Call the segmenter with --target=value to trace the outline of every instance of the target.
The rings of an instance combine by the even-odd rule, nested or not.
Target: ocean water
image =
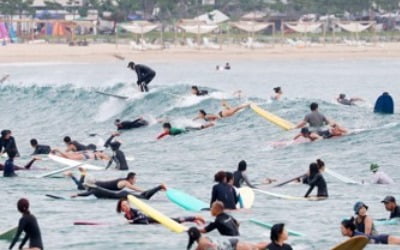
[[[214,173],[220,170],[235,170],[239,161],[245,159],[248,163],[248,174],[253,182],[260,182],[267,177],[284,180],[305,172],[312,161],[321,157],[330,169],[358,181],[370,179],[369,164],[376,161],[398,184],[400,180],[398,168],[400,125],[398,114],[387,116],[371,113],[375,100],[384,90],[392,94],[399,111],[399,97],[400,61],[392,59],[348,60],[294,60],[270,61],[267,57],[264,61],[231,61],[232,71],[214,71],[216,63],[203,61],[158,63],[144,62],[157,70],[157,76],[150,86],[152,90],[146,95],[137,92],[133,85],[137,79],[126,67],[126,62],[116,61],[105,63],[42,63],[0,64],[0,77],[7,72],[12,77],[0,86],[0,129],[12,129],[22,157],[15,162],[21,166],[28,161],[30,152],[29,139],[34,138],[53,147],[63,147],[62,138],[67,135],[81,142],[93,142],[88,133],[97,133],[104,139],[114,130],[113,123],[115,118],[130,119],[143,115],[151,121],[151,125],[146,128],[124,132],[120,138],[123,142],[122,150],[128,155],[137,158],[129,163],[130,169],[138,174],[138,186],[149,188],[161,183],[183,190],[205,201],[209,201]],[[43,160],[34,165],[42,170],[19,172],[18,178],[0,180],[0,230],[17,224],[20,215],[16,209],[16,201],[23,196],[30,200],[32,213],[37,217],[41,228],[45,249],[185,249],[187,241],[186,234],[175,234],[159,225],[139,226],[126,224],[123,218],[115,212],[116,201],[104,200],[82,200],[72,201],[50,200],[44,194],[69,195],[77,192],[73,183],[67,178],[38,179],[33,176],[62,166],[48,160]],[[380,201],[386,195],[393,195],[400,199],[399,184],[388,186],[345,184],[325,173],[330,196],[329,200],[316,202],[283,200],[257,193],[253,209],[232,213],[240,222],[241,240],[251,242],[268,241],[269,231],[247,222],[251,217],[270,223],[285,222],[288,228],[304,233],[306,237],[290,237],[288,242],[296,249],[327,249],[344,240],[339,231],[340,220],[353,214],[353,204],[360,200],[366,203],[373,218],[389,217]],[[236,105],[252,100],[270,111],[296,123],[304,117],[312,100],[318,102],[322,113],[349,129],[359,132],[345,137],[278,148],[271,147],[271,143],[292,138],[297,131],[286,132],[262,119],[250,110],[246,110],[233,117],[222,120],[215,127],[155,141],[162,129],[156,118],[168,118],[175,127],[197,125],[191,120],[201,108],[210,113],[218,113],[222,99]],[[163,193],[159,193],[148,203],[169,216],[193,215],[169,202]],[[335,97],[341,92],[366,99],[358,106],[342,106],[335,103]],[[296,196],[303,196],[308,187],[303,185],[287,185],[272,192]],[[189,93],[192,83],[207,88],[212,94],[208,97],[192,97]],[[93,173],[99,180],[125,176],[126,172],[104,171]],[[280,102],[270,102],[269,97],[274,86],[282,86],[284,97]],[[120,100],[96,94],[94,89],[129,96],[129,100]],[[380,226],[377,231],[400,236],[399,226]],[[109,223],[103,226],[74,226],[73,222],[85,220]],[[245,96],[239,99],[231,94],[240,88]],[[390,246],[369,246],[368,249],[397,249]],[[8,243],[0,240],[0,249],[7,249]],[[200,213],[210,221],[212,217],[206,212]],[[214,238],[220,237],[216,231],[209,235]]]

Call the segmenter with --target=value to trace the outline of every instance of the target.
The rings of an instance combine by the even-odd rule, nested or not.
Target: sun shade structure
[[[246,21],[240,21],[236,22],[232,22],[231,25],[241,30],[251,33],[256,33],[268,28],[268,27],[273,26],[273,23],[264,22]]]
[[[199,35],[202,34],[206,34],[212,32],[217,29],[218,29],[218,25],[212,24],[207,24],[206,22],[193,19],[182,19],[177,25],[177,27],[185,31],[185,32]]]
[[[335,24],[343,30],[353,33],[359,33],[367,30],[375,25],[375,22],[338,22]]]
[[[322,25],[322,23],[314,22],[300,22],[296,23],[284,23],[285,26],[294,31],[300,33],[311,33],[317,31]]]
[[[129,32],[136,34],[145,34],[152,31],[160,26],[156,23],[151,23],[147,21],[132,21],[134,22],[124,23],[119,25],[121,28]]]

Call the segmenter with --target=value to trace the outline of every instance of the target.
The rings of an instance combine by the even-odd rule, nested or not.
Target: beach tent
[[[317,32],[318,30],[322,25],[322,23],[316,22],[303,22],[291,23],[286,22],[284,25],[289,28],[289,29],[299,33],[310,33]]]
[[[353,37],[356,42],[352,41],[345,40],[345,43],[349,45],[365,45],[366,43],[364,40],[361,44],[360,42],[359,35],[360,33],[369,29],[372,29],[376,36],[376,28],[375,30],[376,22],[374,21],[338,21],[334,23],[336,26],[345,31],[350,32],[353,36]],[[333,35],[335,34],[333,29]]]
[[[204,21],[197,20],[193,19],[181,19],[176,25],[176,27],[182,30],[187,33],[195,34],[197,37],[197,43],[198,47],[200,45],[201,35],[207,34],[212,32],[218,29],[218,25],[214,24],[208,24]]]
[[[148,48],[151,49],[159,49],[163,48],[163,45],[159,45],[147,44],[145,40],[144,39],[144,34],[148,33],[160,27],[160,24],[156,23],[152,23],[147,21],[131,21],[133,22],[119,24],[119,27],[129,32],[139,35],[141,35],[141,40],[140,38],[141,44],[141,48],[144,49]],[[161,39],[162,41],[162,30],[160,34]]]
[[[239,29],[253,34],[261,31],[268,28],[268,27],[273,26],[273,23],[265,22],[246,21],[240,21],[236,22],[232,22],[231,25]]]
[[[204,23],[210,25],[215,24],[219,24],[229,20],[229,17],[220,11],[218,10],[214,10],[210,12],[209,12],[194,18],[194,20],[206,22]]]

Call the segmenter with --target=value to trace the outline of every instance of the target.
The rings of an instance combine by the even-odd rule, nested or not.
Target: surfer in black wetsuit
[[[113,140],[115,136],[119,136],[119,133],[113,133],[110,138],[108,138],[104,146],[107,147],[105,148],[111,147],[113,154],[111,158],[111,159],[106,167],[107,170],[111,165],[114,161],[116,164],[116,169],[121,170],[127,170],[130,168],[129,167],[126,160],[125,155],[120,149],[121,143],[117,141],[113,141]]]
[[[46,145],[40,145],[36,139],[31,139],[30,142],[31,145],[34,149],[34,153],[33,151],[32,155],[41,154],[48,154],[52,151],[51,150],[50,146]]]
[[[132,121],[121,121],[120,119],[116,119],[114,123],[114,124],[117,128],[117,130],[128,130],[130,129],[143,127],[148,125],[149,123],[141,117],[138,118]]]
[[[35,216],[30,213],[29,208],[29,200],[22,198],[17,202],[17,207],[20,213],[22,213],[22,217],[19,221],[18,227],[17,231],[9,248],[12,249],[17,242],[23,230],[25,232],[25,236],[19,246],[21,250],[29,238],[29,250],[42,250],[43,246],[40,229]]]
[[[292,250],[293,248],[288,244],[284,243],[288,238],[288,233],[285,229],[283,224],[274,224],[271,229],[270,236],[271,242],[269,243],[261,243],[257,244],[257,249],[279,250]]]
[[[220,234],[226,236],[239,236],[239,230],[238,232],[239,225],[238,221],[231,216],[225,213],[224,210],[224,204],[220,201],[214,201],[211,207],[211,214],[216,217],[214,222],[211,223],[204,228],[200,230],[203,233],[207,233],[215,229],[217,229]]]
[[[1,130],[0,145],[0,154],[7,153],[12,151],[16,152],[16,157],[20,156],[17,148],[16,142],[12,134],[11,130],[3,130],[2,132]]]
[[[309,175],[307,183],[310,186],[304,197],[308,197],[310,193],[311,193],[315,186],[317,186],[317,197],[328,197],[327,185],[325,180],[321,173],[317,164],[318,163],[311,163],[309,167]]]
[[[192,86],[191,89],[193,95],[200,96],[208,95],[208,91],[206,90],[199,90],[197,86]]]
[[[233,174],[234,176],[234,183],[233,185],[238,188],[240,188],[243,183],[245,183],[251,188],[256,188],[255,186],[251,184],[248,178],[246,173],[247,165],[246,161],[243,160],[239,162],[237,172],[236,170]]]
[[[147,216],[140,212],[139,210],[131,208],[128,201],[126,197],[123,197],[118,201],[116,210],[118,214],[119,213],[123,212],[124,213],[124,217],[128,220],[130,224],[157,224],[160,223],[150,217]],[[199,225],[203,225],[205,222],[204,218],[200,216],[189,216],[185,217],[171,218],[173,220],[179,223],[190,222],[194,222]]]
[[[147,66],[145,65],[139,64],[135,64],[133,61],[129,62],[128,67],[136,72],[138,80],[137,79],[137,84],[142,92],[147,92],[149,91],[147,85],[152,81],[156,74],[156,72]]]
[[[15,152],[13,153],[11,152],[7,155],[9,155],[9,159],[6,161],[4,165],[0,163],[0,171],[4,171],[4,173],[3,173],[5,177],[10,177],[15,176],[17,175],[13,172],[15,171],[20,170],[29,170],[35,161],[39,159],[37,158],[33,158],[23,167],[18,166],[14,165],[13,160],[15,156]],[[11,155],[12,157],[12,158],[10,157]]]
[[[66,142],[67,148],[65,152],[74,152],[81,151],[92,150],[92,151],[96,150],[96,145],[92,144],[86,145],[84,145],[74,140],[72,141],[70,137],[69,136],[65,136],[64,139],[65,144]]]
[[[212,194],[210,204],[210,208],[214,202],[218,200],[219,201],[221,201],[226,209],[236,209],[236,203],[238,202],[236,193],[234,189],[229,185],[226,182],[226,174],[224,171],[220,171],[214,175],[214,180],[219,183],[215,185],[214,185],[212,189]]]

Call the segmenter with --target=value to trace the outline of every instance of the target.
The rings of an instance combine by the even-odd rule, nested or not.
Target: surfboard
[[[358,182],[352,179],[345,176],[339,174],[331,170],[326,167],[325,168],[325,172],[335,178],[336,178],[341,181],[345,183],[352,184],[361,184],[361,182]]]
[[[97,198],[93,196],[86,196],[82,197],[80,196],[73,198],[72,198],[68,196],[63,196],[48,194],[44,195],[49,198],[51,198],[57,200],[62,200],[75,201],[92,200],[96,200]]]
[[[116,98],[125,100],[129,98],[126,96],[117,95],[113,94],[100,91],[95,91],[95,93],[107,96]]]
[[[363,236],[355,236],[337,245],[330,250],[362,250],[367,245],[369,241],[367,237]]]
[[[79,161],[68,159],[52,154],[49,154],[48,157],[53,160],[59,163],[70,166],[80,166],[88,170],[93,170],[97,171],[101,170],[105,170],[105,167],[101,167],[89,164],[84,163]]]
[[[191,211],[197,211],[195,212],[201,211],[207,208],[209,208],[209,204],[198,199],[180,190],[175,189],[171,188],[168,188],[166,192],[167,197],[170,201],[186,210]]]
[[[295,126],[294,124],[286,120],[261,108],[257,105],[253,103],[251,105],[250,103],[250,108],[256,113],[268,121],[272,123],[277,126],[281,127],[282,129],[289,130],[293,129]]]
[[[374,225],[380,226],[385,225],[399,225],[400,223],[400,218],[393,218],[391,219],[386,219],[374,220]]]
[[[173,220],[157,210],[153,208],[137,198],[131,195],[128,195],[128,199],[130,203],[137,207],[138,209],[146,215],[152,218],[158,222],[162,225],[174,232],[179,233],[181,233],[187,231],[187,228]]]
[[[245,208],[248,209],[252,207],[254,202],[255,196],[254,192],[251,188],[247,187],[243,187],[238,189],[241,198],[241,202],[243,206],[243,207],[240,206],[240,204],[237,205],[237,208]]]
[[[389,95],[381,95],[377,100],[374,107],[374,111],[375,113],[388,114],[393,114],[394,112],[394,103],[392,97]]]
[[[273,224],[268,223],[260,221],[261,220],[254,219],[250,219],[249,221],[257,225],[265,228],[270,229],[273,227]],[[289,235],[292,236],[304,237],[305,235],[305,234],[291,230],[286,229]]]
[[[14,234],[15,235],[17,231],[17,227],[15,226],[13,226],[2,232],[0,232],[0,240],[6,240],[10,241],[14,238]]]
[[[75,225],[85,225],[89,226],[102,225],[110,225],[107,223],[102,222],[98,222],[82,221],[76,221],[72,224]]]
[[[302,175],[292,178],[286,181],[284,181],[273,186],[274,187],[280,187],[287,184],[292,182],[298,179],[300,179],[306,176],[306,174],[302,174]]]
[[[37,177],[35,178],[39,178],[50,177],[54,175],[58,174],[71,169],[81,166],[82,164],[74,166],[69,166],[59,169],[43,174],[35,176]]]
[[[262,193],[275,197],[283,199],[292,200],[310,201],[317,201],[324,200],[327,198],[323,197],[317,197],[313,196],[305,198],[305,197],[294,196],[286,195],[270,192],[265,190],[257,189],[252,189],[258,192]]]

